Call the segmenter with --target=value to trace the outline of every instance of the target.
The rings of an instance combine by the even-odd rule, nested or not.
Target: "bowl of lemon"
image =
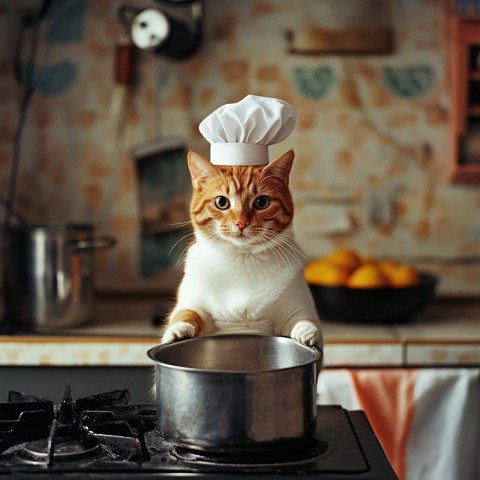
[[[424,308],[435,295],[438,280],[436,276],[417,270],[414,266],[389,259],[378,259],[374,257],[362,257],[356,251],[348,249],[338,249],[326,256],[312,260],[306,265],[304,274],[313,296],[320,318],[338,322],[387,324],[408,322]]]

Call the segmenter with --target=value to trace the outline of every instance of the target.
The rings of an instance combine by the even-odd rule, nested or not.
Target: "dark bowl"
[[[430,274],[420,273],[421,280],[420,284],[411,287],[395,288],[376,288],[372,289],[320,286],[309,284],[320,319],[338,322],[353,323],[388,324],[408,322],[428,304],[435,294],[438,278]]]

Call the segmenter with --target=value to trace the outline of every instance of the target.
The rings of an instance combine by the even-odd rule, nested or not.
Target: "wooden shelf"
[[[480,184],[480,163],[475,163],[466,158],[467,154],[473,155],[474,147],[480,135],[480,104],[475,97],[471,95],[472,83],[480,88],[480,71],[478,67],[480,60],[480,17],[457,17],[452,14],[450,1],[448,0],[448,41],[449,49],[447,63],[450,68],[449,74],[450,78],[452,106],[450,118],[449,135],[449,147],[448,178],[450,182],[466,184]]]
[[[480,117],[480,105],[476,105],[472,106],[469,106],[467,110],[468,117],[469,116],[474,117]]]
[[[454,183],[471,184],[480,184],[480,164],[470,163],[472,164],[457,164],[449,173],[449,180]]]

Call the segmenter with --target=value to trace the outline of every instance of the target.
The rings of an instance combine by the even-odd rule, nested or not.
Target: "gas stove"
[[[223,453],[219,454],[186,449],[163,439],[156,429],[156,406],[151,404],[132,404],[128,390],[115,390],[73,400],[70,387],[66,387],[61,404],[55,404],[49,399],[13,391],[8,393],[8,401],[0,404],[0,480],[13,479],[24,480],[33,478],[61,480],[82,478],[111,479],[154,479],[161,478],[284,479],[305,476],[312,479],[335,480],[354,479],[387,480],[397,479],[363,412],[359,411],[347,411],[338,406],[317,406],[317,434],[306,444],[289,449],[243,454]]]

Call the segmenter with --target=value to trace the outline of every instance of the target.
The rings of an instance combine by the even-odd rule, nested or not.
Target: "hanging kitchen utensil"
[[[199,48],[202,38],[202,6],[199,0],[192,2],[187,2],[191,12],[190,19],[183,20],[160,8],[149,8],[141,9],[127,5],[120,8],[119,15],[122,22],[128,26],[129,34],[133,43],[138,49],[151,52],[177,60],[182,60],[188,58]]]

